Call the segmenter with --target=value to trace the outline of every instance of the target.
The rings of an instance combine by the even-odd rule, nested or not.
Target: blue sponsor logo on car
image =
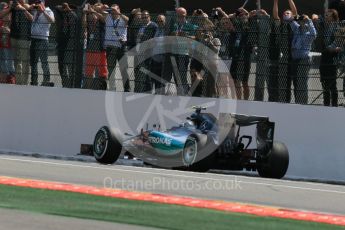
[[[167,146],[171,146],[172,140],[171,138],[163,137],[159,137],[149,136],[148,141],[150,142],[148,143],[155,144],[162,144]]]

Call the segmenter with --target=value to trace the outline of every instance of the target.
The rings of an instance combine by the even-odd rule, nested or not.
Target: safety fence
[[[51,13],[55,18],[54,23],[35,11],[30,13],[33,17],[30,21],[23,11],[14,10],[0,18],[1,34],[0,54],[1,62],[1,83],[15,83],[21,85],[30,85],[78,88],[170,95],[187,95],[199,97],[221,97],[249,100],[337,106],[345,103],[344,91],[345,61],[344,56],[345,28],[342,22],[311,21],[306,18],[296,18],[287,22],[272,19],[269,15],[240,13],[229,18],[215,16],[207,17],[203,12],[195,11],[193,16],[185,18],[169,12],[164,15],[151,15],[146,11],[134,12],[128,16],[112,14],[111,10],[94,7],[67,10],[60,6],[53,9]]]

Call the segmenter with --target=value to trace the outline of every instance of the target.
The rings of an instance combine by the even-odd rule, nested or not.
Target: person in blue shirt
[[[312,46],[313,42],[316,38],[317,33],[313,23],[311,19],[307,15],[297,16],[289,22],[293,33],[293,37],[291,47],[291,58],[292,56],[291,65],[291,77],[294,87],[295,103],[302,104],[308,104],[308,76],[311,65],[310,56],[309,56]]]

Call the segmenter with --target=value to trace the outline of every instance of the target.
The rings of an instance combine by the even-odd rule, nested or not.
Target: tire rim
[[[100,157],[103,155],[105,148],[106,150],[107,142],[107,138],[105,134],[103,133],[105,132],[101,132],[99,133],[98,133],[95,139],[95,154]]]
[[[186,146],[183,151],[183,162],[185,166],[189,166],[193,164],[196,157],[197,152],[197,148],[196,141],[194,140],[189,139],[186,144]]]

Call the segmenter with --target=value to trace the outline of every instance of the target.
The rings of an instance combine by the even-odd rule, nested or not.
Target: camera
[[[243,13],[238,9],[236,9],[235,12],[235,16],[239,16]]]
[[[294,20],[297,21],[302,21],[306,18],[302,15],[298,15],[294,17]]]
[[[41,2],[41,0],[30,0],[29,3],[31,5],[36,4],[40,4]]]
[[[12,7],[11,9],[13,9],[17,7],[19,3],[18,2],[17,0],[13,0]]]
[[[201,34],[202,41],[203,40],[207,42],[209,42],[210,41],[212,36],[211,35],[208,31],[205,31],[202,33]]]
[[[104,10],[105,12],[110,13],[113,11],[112,8],[108,8]]]
[[[200,9],[198,9],[194,12],[198,15],[202,15],[204,12]]]
[[[219,13],[217,9],[215,8],[212,9],[211,17],[216,20],[220,19],[219,18]]]
[[[40,8],[39,4],[41,4],[41,0],[34,0],[29,2],[32,4],[33,9],[37,9],[36,10]]]

